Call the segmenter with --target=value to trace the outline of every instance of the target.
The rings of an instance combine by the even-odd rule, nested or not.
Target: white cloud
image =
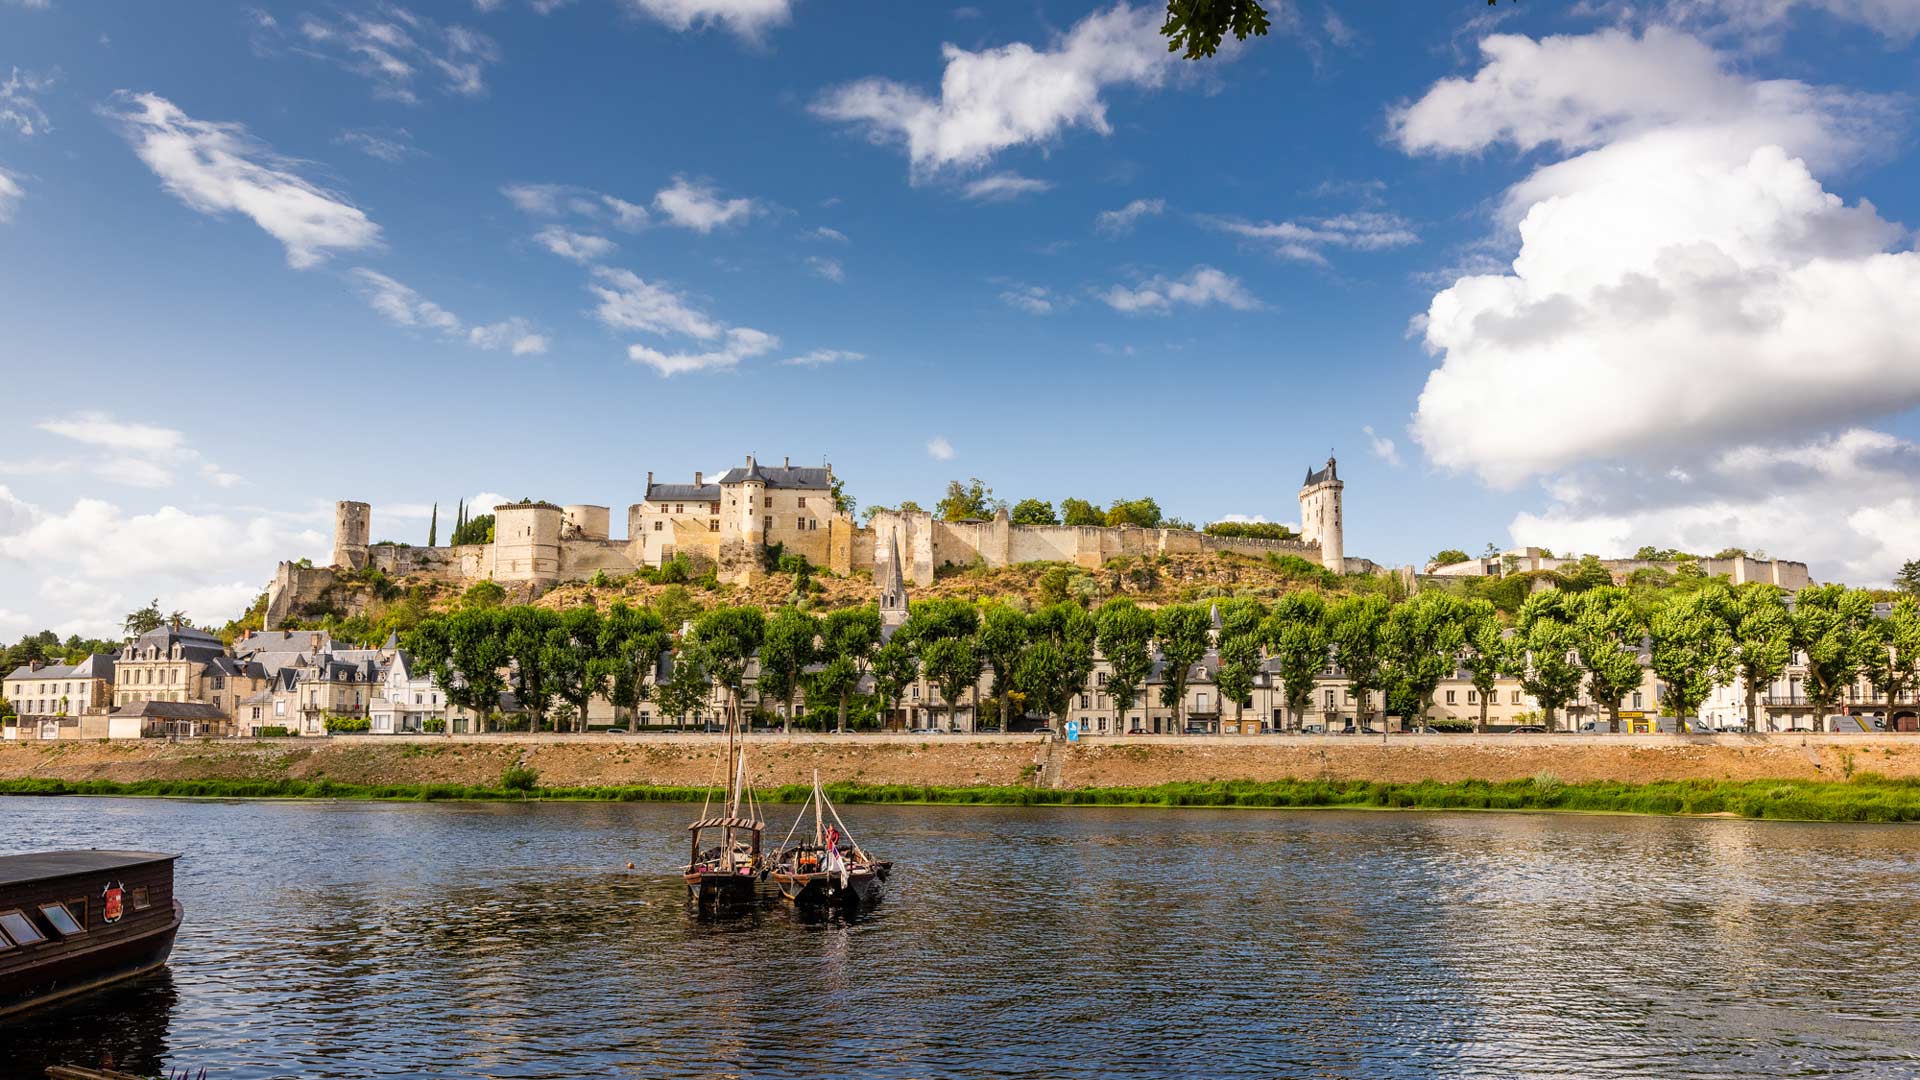
[[[517,317],[488,325],[468,326],[458,316],[390,276],[365,268],[355,268],[347,274],[366,302],[379,314],[399,326],[428,330],[486,351],[509,350],[515,356],[545,353],[548,346],[546,338],[535,332],[527,320]]]
[[[335,139],[336,143],[356,149],[367,155],[386,162],[396,164],[415,156],[424,156],[424,152],[413,145],[411,134],[403,128],[380,130],[345,130]]]
[[[1256,223],[1224,218],[1202,218],[1206,223],[1225,232],[1264,244],[1281,257],[1321,265],[1325,265],[1324,249],[1332,247],[1363,251],[1375,251],[1410,245],[1418,242],[1418,237],[1406,220],[1394,214],[1375,211],[1356,211],[1344,214],[1291,221]]]
[[[1062,300],[1045,287],[1020,284],[1014,284],[1000,293],[999,298],[1010,306],[1032,315],[1049,315]]]
[[[666,286],[649,283],[628,270],[596,266],[593,272],[595,283],[588,288],[600,301],[595,316],[608,328],[635,330],[656,334],[685,336],[706,340],[720,338],[725,327],[693,307],[683,296]]]
[[[1546,511],[1518,513],[1510,525],[1513,542],[1604,554],[1629,554],[1643,544],[1710,554],[1730,545],[1765,551],[1776,557],[1808,562],[1815,578],[1863,585],[1887,583],[1904,560],[1915,557],[1913,538],[1920,533],[1920,446],[1884,432],[1856,428],[1799,442],[1739,445],[1669,466],[1588,466],[1554,477],[1548,487],[1552,499]]]
[[[1367,437],[1372,452],[1384,462],[1395,468],[1401,467],[1403,463],[1394,440],[1389,437],[1376,434],[1371,425],[1363,425],[1362,432]]]
[[[1165,209],[1165,200],[1160,198],[1148,199],[1143,198],[1134,200],[1118,210],[1104,211],[1096,215],[1095,231],[1108,236],[1120,236],[1131,232],[1138,221],[1144,217],[1161,215]]]
[[[844,269],[840,260],[821,256],[810,256],[805,259],[806,266],[816,275],[832,282],[839,283],[844,281]]]
[[[48,117],[35,99],[57,81],[58,73],[35,73],[14,67],[5,81],[0,81],[0,127],[12,127],[20,137],[29,137],[52,130]]]
[[[952,460],[955,456],[955,450],[950,441],[944,436],[935,436],[926,442],[926,453],[935,460],[944,461]]]
[[[964,185],[962,192],[965,198],[977,201],[999,202],[1010,201],[1026,195],[1047,191],[1053,186],[1050,182],[1009,172],[1002,172],[975,180]]]
[[[810,235],[816,238],[844,244],[850,242],[848,237],[839,230],[824,226],[820,226],[813,230]]]
[[[4,485],[0,485],[0,537],[10,536],[21,532],[32,526],[40,517],[39,509],[14,495],[11,490]]]
[[[858,352],[832,349],[816,349],[807,353],[780,361],[783,365],[796,366],[816,367],[845,362],[864,360],[866,355]]]
[[[397,5],[382,4],[363,12],[343,12],[333,21],[305,13],[291,32],[265,13],[255,13],[253,43],[256,53],[271,54],[281,48],[339,66],[371,83],[375,97],[418,105],[417,81],[435,80],[444,92],[470,98],[485,94],[485,68],[501,59],[498,47],[490,37],[460,25],[443,25]]]
[[[904,143],[915,177],[954,167],[978,167],[1008,147],[1049,141],[1068,128],[1086,128],[1102,134],[1111,132],[1103,92],[1118,85],[1158,87],[1177,63],[1158,31],[1165,12],[1123,4],[1087,15],[1046,50],[1018,43],[973,52],[948,44],[941,47],[945,65],[937,100],[914,87],[884,78],[868,78],[832,89],[815,102],[812,111],[825,119],[857,125],[876,141]]]
[[[791,18],[791,0],[622,0],[629,10],[652,18],[679,32],[719,24],[742,38],[756,41],[768,29],[786,24]]]
[[[93,458],[33,463],[36,471],[61,472],[82,469],[110,482],[134,487],[161,488],[173,485],[179,469],[191,469],[205,484],[226,489],[240,484],[242,478],[223,469],[187,445],[182,431],[138,422],[121,421],[104,412],[83,412],[35,423],[35,428],[101,453]]]
[[[610,195],[601,195],[601,201],[611,215],[611,222],[615,227],[628,232],[638,231],[649,223],[649,214],[644,207]]]
[[[249,136],[242,125],[193,120],[168,100],[154,95],[119,92],[104,113],[118,122],[139,158],[159,177],[166,189],[191,208],[210,215],[240,212],[284,245],[290,267],[303,268],[314,266],[334,250],[349,251],[377,247],[381,228],[342,197],[318,187],[293,171],[296,163],[281,158]]]
[[[665,217],[670,224],[704,233],[745,221],[754,211],[753,201],[745,198],[724,199],[709,185],[676,177],[672,185],[657,192],[653,203],[654,209]]]
[[[638,344],[629,346],[628,355],[634,361],[653,368],[665,377],[692,372],[728,370],[737,366],[741,360],[761,355],[777,347],[780,340],[772,335],[748,328],[731,328],[726,331],[724,340],[719,348],[697,353],[668,353]]]
[[[576,262],[585,263],[601,259],[612,253],[618,247],[613,241],[598,235],[576,232],[559,225],[549,225],[535,234],[536,242],[553,254]]]
[[[559,201],[570,189],[565,185],[546,183],[517,183],[503,186],[499,191],[524,213],[540,215],[553,215],[559,213]]]
[[[16,175],[0,167],[0,224],[10,221],[15,208],[24,196],[24,190],[16,179]]]
[[[1669,0],[1659,15],[1669,20],[1761,38],[1763,43],[1770,43],[1785,30],[1795,8],[1810,8],[1837,19],[1864,24],[1897,44],[1909,44],[1920,32],[1920,5],[1907,0]]]
[[[1193,268],[1185,278],[1154,277],[1133,288],[1115,285],[1099,295],[1100,299],[1116,310],[1125,313],[1167,313],[1177,304],[1199,307],[1219,304],[1238,310],[1253,310],[1261,307],[1260,302],[1247,291],[1237,278],[1209,266],[1201,265]]]
[[[1508,273],[1463,277],[1435,296],[1420,324],[1428,348],[1442,357],[1421,394],[1411,432],[1435,462],[1503,485],[1598,458],[1650,460],[1752,440],[1756,431],[1791,435],[1920,405],[1920,260],[1907,230],[1823,190],[1808,163],[1843,160],[1863,150],[1885,103],[1781,81],[1757,82],[1729,73],[1714,52],[1671,31],[1651,29],[1640,39],[1613,30],[1577,39],[1492,38],[1486,43],[1487,65],[1471,79],[1447,79],[1397,115],[1395,132],[1408,149],[1469,153],[1499,141],[1584,151],[1540,168],[1507,193],[1521,245]]]

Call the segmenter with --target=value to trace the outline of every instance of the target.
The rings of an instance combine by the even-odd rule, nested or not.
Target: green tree
[[[164,625],[166,620],[158,605],[158,599],[156,598],[145,607],[130,613],[123,620],[123,633],[129,637],[137,637],[157,629]]]
[[[504,609],[505,647],[511,659],[516,695],[530,714],[532,730],[541,731],[555,687],[550,683],[546,666],[547,632],[559,626],[560,618],[555,611],[529,606]]]
[[[1444,549],[1434,555],[1430,563],[1436,565],[1448,565],[1468,561],[1472,558],[1464,551],[1460,549]]]
[[[1026,498],[1013,505],[1010,518],[1012,524],[1031,526],[1051,526],[1060,524],[1052,503],[1034,498]]]
[[[1326,604],[1321,594],[1301,591],[1287,594],[1275,602],[1262,629],[1269,653],[1277,662],[1287,708],[1289,729],[1298,731],[1311,700],[1316,678],[1327,668],[1329,644],[1326,621]]]
[[[1837,584],[1804,587],[1797,595],[1791,621],[1794,645],[1805,658],[1805,686],[1810,702],[1820,707],[1820,722],[1824,728],[1825,718],[1835,712],[1846,690],[1860,672],[1874,643],[1872,600],[1867,593]]]
[[[1152,643],[1156,628],[1154,616],[1127,598],[1117,598],[1104,603],[1095,614],[1098,650],[1111,668],[1106,690],[1113,698],[1118,728],[1124,728],[1127,713],[1141,695],[1143,683],[1152,670]]]
[[[770,696],[784,703],[782,731],[791,732],[795,696],[801,686],[805,670],[815,657],[819,622],[811,615],[790,606],[779,611],[767,624],[759,655],[758,689],[763,699]]]
[[[672,584],[661,590],[654,600],[654,606],[661,619],[670,631],[677,632],[701,614],[703,606],[684,585]]]
[[[976,645],[983,662],[992,675],[991,691],[994,696],[1003,731],[1010,706],[1010,696],[1013,691],[1013,673],[1027,642],[1026,615],[1005,603],[996,603],[985,608],[980,617]]]
[[[984,664],[971,638],[963,636],[949,636],[932,640],[919,649],[919,659],[923,671],[939,690],[945,708],[948,728],[953,730],[955,709],[962,695],[970,688],[976,688]]]
[[[992,518],[1000,505],[993,498],[991,489],[985,486],[979,478],[974,477],[965,486],[959,480],[949,481],[945,496],[936,504],[936,514],[941,520],[952,521]]]
[[[1540,703],[1547,729],[1554,730],[1561,707],[1577,695],[1585,674],[1577,659],[1578,639],[1567,604],[1569,594],[1557,589],[1549,589],[1531,595],[1521,606],[1515,620],[1515,635],[1509,655],[1510,673],[1520,681],[1522,689]]]
[[[1461,613],[1465,645],[1460,659],[1474,688],[1479,707],[1475,731],[1485,734],[1488,730],[1488,710],[1497,691],[1497,679],[1507,668],[1509,661],[1507,640],[1492,603],[1484,599],[1470,599]]]
[[[1045,715],[1061,722],[1055,731],[1062,731],[1072,696],[1084,688],[1093,668],[1097,631],[1092,614],[1071,602],[1051,605],[1035,612],[1028,620],[1029,644],[1015,673],[1015,684],[1030,703],[1039,707]]]
[[[1912,695],[1917,675],[1916,664],[1920,662],[1920,602],[1910,595],[1894,600],[1888,618],[1874,622],[1871,647],[1866,650],[1865,670],[1869,680],[1887,704],[1890,720],[1893,706],[1903,697]]]
[[[740,606],[723,606],[704,613],[695,621],[691,637],[691,649],[715,686],[724,692],[729,721],[738,724],[747,668],[763,643],[766,624],[764,615],[759,608]]]
[[[830,489],[836,512],[851,517],[856,513],[858,504],[855,498],[846,493],[843,478],[833,476]]]
[[[1596,704],[1604,703],[1609,716],[1609,730],[1618,734],[1621,699],[1641,685],[1644,670],[1640,660],[1640,648],[1645,629],[1629,589],[1603,584],[1569,596],[1566,606],[1574,625],[1576,654],[1587,672],[1588,692]]]
[[[495,582],[489,580],[477,582],[462,593],[461,605],[468,609],[499,608],[504,602],[507,596],[505,588]]]
[[[659,668],[661,656],[671,646],[671,638],[658,614],[650,608],[632,608],[622,601],[616,601],[609,608],[603,630],[603,653],[612,660],[608,693],[610,702],[616,710],[626,709],[629,731],[638,731],[638,707],[653,693],[652,680]]]
[[[1712,689],[1730,679],[1734,660],[1732,638],[1724,618],[1725,598],[1716,589],[1701,589],[1669,595],[1654,612],[1650,622],[1651,664],[1665,689],[1662,713],[1669,712],[1682,722],[1691,725]]]
[[[487,717],[496,710],[506,686],[503,672],[512,660],[506,648],[504,617],[497,609],[459,610],[448,615],[425,620],[402,640],[409,653],[426,669],[451,705],[468,710],[476,718],[476,729],[484,729]],[[449,736],[454,732],[451,722],[444,727]]]
[[[1132,500],[1116,500],[1107,508],[1105,522],[1108,527],[1135,526],[1143,528],[1157,528],[1163,524],[1163,514],[1156,501],[1150,497]]]
[[[487,514],[470,518],[458,527],[450,538],[450,546],[456,546],[492,543],[494,538],[494,527],[495,519],[493,514]]]
[[[1205,655],[1210,642],[1211,619],[1208,609],[1202,606],[1187,604],[1164,607],[1156,613],[1156,633],[1162,665],[1161,705],[1173,709],[1172,734],[1184,734],[1184,696],[1193,666]]]
[[[605,691],[611,673],[608,658],[599,651],[604,635],[604,621],[595,607],[583,605],[562,612],[556,625],[547,630],[541,651],[541,667],[552,694],[571,706],[570,714],[575,730],[585,731],[588,706],[592,697]]]
[[[846,733],[849,700],[867,670],[881,639],[881,623],[877,606],[835,610],[820,620],[820,657],[824,665],[812,681],[808,695],[810,701],[833,701],[837,703],[837,731]]]
[[[1391,605],[1386,597],[1374,593],[1346,598],[1333,605],[1328,612],[1328,633],[1335,659],[1355,698],[1358,724],[1363,731],[1370,721],[1372,693],[1386,688],[1383,636]]]
[[[1417,711],[1414,719],[1424,727],[1439,683],[1454,674],[1466,642],[1468,602],[1449,592],[1430,589],[1389,610],[1380,636],[1387,682],[1398,686]]]
[[[1595,555],[1584,555],[1574,566],[1563,568],[1559,573],[1561,587],[1568,592],[1575,593],[1612,585],[1612,574]]]
[[[889,713],[899,708],[900,700],[907,690],[919,677],[919,661],[905,641],[896,634],[895,638],[878,647],[872,654],[871,669],[876,695],[885,705]]]
[[[1920,595],[1920,560],[1906,560],[1894,580],[1895,585],[1899,590],[1912,595]]]
[[[914,602],[911,606],[908,619],[899,632],[907,638],[909,646],[917,648],[934,640],[959,637],[971,638],[977,631],[979,624],[979,611],[975,606],[965,601],[946,597]]]
[[[437,502],[433,504],[430,517],[430,524],[428,542],[427,546],[431,548],[437,546]]]
[[[1298,538],[1295,530],[1285,525],[1275,523],[1259,522],[1218,521],[1207,524],[1202,531],[1209,535],[1231,538],[1290,540]]]
[[[1081,499],[1067,498],[1061,502],[1061,512],[1064,524],[1068,526],[1103,526],[1107,523],[1105,513],[1097,505]]]
[[[664,715],[672,715],[683,727],[688,714],[703,715],[712,700],[713,682],[703,662],[703,654],[689,635],[684,635],[675,645],[669,670],[669,679],[656,690],[656,697]]]
[[[1792,657],[1792,625],[1782,591],[1769,583],[1750,582],[1734,588],[1722,618],[1729,631],[1731,671],[1744,687],[1746,723],[1760,730],[1759,695],[1762,687],[1769,686],[1784,673]]]
[[[1182,53],[1185,59],[1194,60],[1214,56],[1225,35],[1230,32],[1241,42],[1250,36],[1266,36],[1270,23],[1266,11],[1257,0],[1168,0],[1167,15],[1160,32],[1168,38],[1168,51]]]

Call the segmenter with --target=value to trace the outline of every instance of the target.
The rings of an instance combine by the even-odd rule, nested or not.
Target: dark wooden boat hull
[[[774,877],[784,899],[800,907],[861,907],[876,904],[884,897],[884,871],[864,870],[850,873],[843,885],[839,874],[822,872],[801,874],[775,873]]]
[[[61,953],[47,962],[0,974],[0,1017],[65,1000],[153,971],[166,964],[183,917],[179,901],[172,901],[171,918],[135,935],[122,936]]]
[[[759,899],[764,889],[765,873],[748,874],[716,873],[688,873],[683,875],[688,891],[689,900],[703,907],[720,907],[750,905]]]

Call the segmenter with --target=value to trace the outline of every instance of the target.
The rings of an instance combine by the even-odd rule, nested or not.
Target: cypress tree
[[[430,527],[427,547],[437,547],[437,501],[433,506],[430,521]]]

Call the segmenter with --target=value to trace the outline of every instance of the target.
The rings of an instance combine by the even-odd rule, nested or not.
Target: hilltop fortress
[[[864,526],[836,507],[832,466],[760,465],[750,454],[743,465],[712,479],[696,471],[692,483],[660,484],[648,472],[643,500],[628,506],[626,538],[610,536],[611,509],[591,504],[518,503],[495,506],[491,543],[432,547],[370,542],[373,510],[362,501],[336,503],[332,566],[316,567],[282,561],[270,587],[265,626],[272,629],[317,604],[341,578],[372,569],[390,576],[461,584],[487,581],[522,584],[537,592],[560,583],[628,573],[682,556],[714,568],[721,579],[745,584],[763,573],[768,551],[796,554],[834,573],[871,572],[898,559],[900,576],[915,585],[930,585],[939,566],[1054,561],[1094,568],[1118,556],[1225,551],[1257,556],[1273,553],[1298,556],[1337,572],[1381,572],[1378,564],[1343,554],[1343,488],[1334,459],[1308,474],[1298,495],[1302,528],[1299,540],[1218,537],[1187,529],[1013,525],[1004,508],[988,521],[943,521],[926,512],[880,511]]]

